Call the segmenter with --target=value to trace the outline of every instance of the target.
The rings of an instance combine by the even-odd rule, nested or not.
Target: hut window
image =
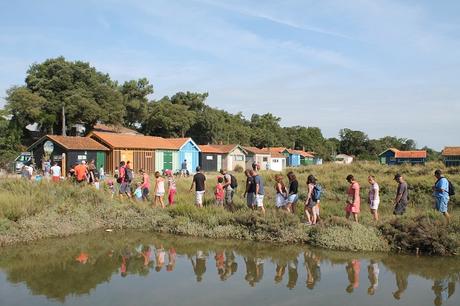
[[[79,160],[86,160],[87,158],[87,156],[85,155],[78,155],[77,158]]]
[[[280,161],[277,159],[273,159],[272,162],[274,163],[278,163]]]
[[[268,157],[263,157],[263,162],[267,162],[268,161]]]
[[[243,161],[244,160],[244,156],[240,155],[235,155],[235,161]]]
[[[213,160],[213,156],[212,155],[208,155],[207,157],[206,155],[206,160]]]

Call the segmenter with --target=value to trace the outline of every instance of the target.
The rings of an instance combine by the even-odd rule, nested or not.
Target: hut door
[[[133,151],[120,151],[120,155],[121,161],[125,161],[125,164],[128,161],[132,162],[131,163],[131,167],[133,167]]]
[[[163,155],[163,169],[166,170],[173,170],[172,167],[172,163],[173,159],[172,156],[172,152],[164,152]]]
[[[98,172],[101,167],[105,169],[105,153],[103,152],[97,152],[96,160],[96,164],[97,170]]]
[[[193,165],[193,154],[190,152],[185,152],[184,157],[186,161],[187,159],[187,170],[190,172],[188,173],[192,173]]]
[[[222,168],[222,155],[217,155],[217,171],[220,171]]]

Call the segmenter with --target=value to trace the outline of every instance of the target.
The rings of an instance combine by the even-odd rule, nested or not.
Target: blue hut
[[[178,159],[177,162],[179,169],[172,169],[175,171],[180,169],[182,164],[186,159],[187,163],[187,168],[190,173],[194,173],[197,166],[199,166],[199,155],[201,151],[198,145],[190,138],[176,138],[174,139],[167,139],[168,141],[179,153],[177,156]]]
[[[287,165],[290,167],[297,167],[301,165],[301,155],[298,151],[289,149],[286,149],[282,152],[281,153],[286,156],[287,161]]]
[[[427,156],[427,152],[425,150],[409,151],[402,151],[394,148],[390,148],[379,154],[379,159],[381,164],[393,165],[406,164],[413,164],[411,165],[420,164],[425,164]]]

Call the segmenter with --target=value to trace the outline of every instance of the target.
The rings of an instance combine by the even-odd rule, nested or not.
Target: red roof
[[[109,149],[96,141],[92,139],[86,137],[72,136],[48,135],[46,135],[35,143],[33,146],[37,143],[42,142],[43,138],[47,138],[58,144],[64,148],[68,150],[96,151],[108,151]]]
[[[297,154],[303,157],[304,157],[315,158],[313,157],[315,156],[310,153],[304,151],[298,150],[294,150],[290,149],[287,151],[291,154]]]
[[[426,158],[427,156],[427,151],[425,150],[404,151],[399,150],[395,148],[389,148],[387,151],[389,150],[394,152],[395,154],[395,158]]]
[[[285,150],[285,148],[276,147],[278,148],[268,148],[269,151],[272,158],[286,158],[286,156],[281,153],[281,152]],[[279,150],[282,149],[284,150]]]
[[[224,145],[217,145],[211,144],[213,145],[200,145],[200,148],[201,152],[206,153],[225,154],[227,154],[234,150],[238,145],[234,144]]]
[[[191,138],[167,138],[164,140],[167,140],[174,148],[178,150],[187,142],[191,140]]]
[[[108,146],[113,149],[145,149],[149,150],[164,149],[169,149],[176,150],[177,144],[161,137],[149,136],[138,135],[124,134],[111,133],[95,132],[91,132],[88,136],[98,139]]]
[[[443,151],[442,150],[442,155],[445,156],[460,156],[460,147],[445,147]]]
[[[270,155],[270,153],[268,149],[266,148],[262,148],[262,149],[255,147],[244,147],[245,150],[253,154]]]

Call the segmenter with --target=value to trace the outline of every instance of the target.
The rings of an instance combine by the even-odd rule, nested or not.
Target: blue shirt
[[[436,190],[435,191],[435,196],[438,197],[449,197],[448,193],[449,189],[449,185],[448,181],[445,177],[441,177],[436,183],[435,186]],[[439,191],[439,189],[443,189],[443,191]]]
[[[257,176],[254,176],[254,182],[256,186],[259,185],[259,190],[258,195],[264,195],[264,187],[262,179],[259,175],[255,175]]]

